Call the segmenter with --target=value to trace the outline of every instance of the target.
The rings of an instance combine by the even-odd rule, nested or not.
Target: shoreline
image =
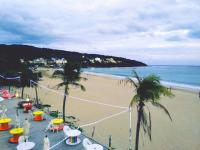
[[[172,89],[179,90],[187,91],[197,93],[200,91],[200,87],[198,86],[186,85],[188,84],[175,83],[161,80],[161,83],[165,86],[169,88],[171,87]],[[125,79],[126,77],[114,75],[108,74],[98,73],[83,71],[83,74],[90,75],[105,77],[113,78],[118,79]]]

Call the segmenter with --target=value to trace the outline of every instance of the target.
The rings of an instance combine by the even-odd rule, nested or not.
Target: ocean
[[[103,68],[84,68],[83,71],[86,72],[95,74],[108,75],[116,76],[120,77],[124,77],[131,76],[133,70],[138,71],[136,72],[140,75],[138,76],[144,77],[153,74],[159,76],[163,84],[167,85],[168,86],[190,89],[192,90],[199,91],[200,89],[200,66],[149,66],[145,67],[123,67]]]

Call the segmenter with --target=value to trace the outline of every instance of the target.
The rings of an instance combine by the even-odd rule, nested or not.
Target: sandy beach
[[[199,126],[200,118],[200,100],[197,93],[188,91],[176,90],[172,90],[175,96],[174,98],[163,97],[160,102],[168,109],[174,121],[171,122],[166,114],[161,110],[150,105],[149,106],[151,110],[152,118],[152,141],[150,142],[147,135],[144,135],[141,129],[140,142],[140,149],[147,150],[156,150],[160,149],[165,150],[198,150],[200,147],[200,124]],[[134,94],[134,88],[128,85],[125,86],[119,83],[120,80],[116,78],[102,76],[83,74],[83,76],[89,80],[80,82],[87,88],[85,92],[72,86],[68,95],[80,98],[109,104],[128,107],[131,99]],[[108,145],[108,141],[109,135],[112,135],[112,146],[120,150],[128,150],[129,113],[128,112],[114,118],[106,120],[102,122],[92,126],[84,127],[84,134],[91,136],[93,126],[96,127],[94,138],[101,143]],[[81,125],[93,122],[113,114],[123,111],[125,109],[118,108],[114,108],[106,106],[79,101],[70,97],[67,102],[66,114],[76,116],[81,121],[77,122]],[[57,110],[61,111],[62,109],[63,96],[52,92],[42,88],[38,88],[39,97],[43,103],[47,103],[52,105],[52,110]],[[48,87],[51,88],[60,82],[60,79],[50,78],[46,77],[51,75],[52,71],[46,72],[44,78],[39,83]],[[132,114],[133,140],[132,144],[134,145],[136,120],[136,107],[134,107]],[[26,88],[24,92],[32,97],[35,96],[34,90]],[[58,89],[59,92],[63,93],[63,89]]]

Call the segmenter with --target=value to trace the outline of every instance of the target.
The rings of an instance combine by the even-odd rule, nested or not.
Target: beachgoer
[[[46,135],[43,141],[43,150],[49,150],[50,146],[50,142],[48,136]]]
[[[23,127],[24,131],[24,135],[28,140],[30,129],[30,124],[27,118],[25,118],[24,126]]]

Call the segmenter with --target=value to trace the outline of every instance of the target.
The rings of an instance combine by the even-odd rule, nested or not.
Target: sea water
[[[128,77],[132,76],[133,72],[133,70],[137,71],[138,75],[142,77],[143,77],[154,74],[154,75],[159,76],[163,83],[167,84],[165,85],[170,85],[174,86],[190,88],[199,90],[200,88],[200,66],[149,66],[145,67],[123,67],[103,68],[86,68],[82,70],[86,72],[97,73],[101,74],[112,75],[122,77]]]

